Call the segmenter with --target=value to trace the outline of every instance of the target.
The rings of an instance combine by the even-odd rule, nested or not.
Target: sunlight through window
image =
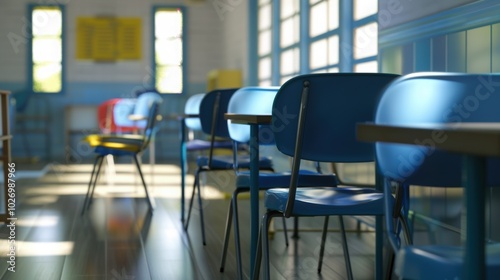
[[[182,93],[183,89],[183,16],[181,9],[176,8],[162,8],[156,10],[154,23],[155,33],[155,40],[154,44],[155,50],[155,85],[157,90],[162,93]]]
[[[34,92],[39,92],[56,93],[62,91],[62,13],[60,7],[44,6],[37,6],[32,11],[32,66],[33,88]]]

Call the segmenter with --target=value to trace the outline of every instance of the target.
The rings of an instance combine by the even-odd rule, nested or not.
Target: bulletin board
[[[126,60],[137,60],[141,59],[142,48],[141,43],[141,18],[100,17],[78,17],[76,24],[76,59],[81,60],[107,61]]]

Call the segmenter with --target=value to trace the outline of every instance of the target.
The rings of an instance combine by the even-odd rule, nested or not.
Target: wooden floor
[[[90,175],[91,164],[66,165],[54,164],[42,178],[27,178],[18,180],[16,185],[17,215],[15,240],[17,248],[15,272],[9,271],[7,261],[9,229],[3,224],[0,233],[0,279],[108,279],[112,280],[131,279],[236,279],[236,268],[234,254],[234,243],[231,239],[225,273],[219,273],[224,227],[229,200],[209,180],[203,191],[206,220],[207,246],[202,246],[198,211],[194,212],[188,232],[183,230],[180,219],[180,171],[176,164],[156,164],[153,170],[148,165],[144,166],[147,181],[156,200],[157,207],[153,215],[149,215],[139,177],[135,174],[131,164],[118,164],[115,176],[102,176],[97,189],[96,198],[89,211],[82,216],[80,212]],[[302,218],[300,222],[300,238],[290,240],[289,247],[285,245],[281,223],[276,221],[274,238],[271,242],[272,279],[346,279],[343,254],[335,218],[331,222],[322,274],[318,274],[316,268],[319,249],[322,222],[321,218]],[[374,279],[374,233],[364,228],[356,232],[354,220],[348,220],[350,230],[348,236],[354,275],[354,279]],[[240,201],[240,220],[244,253],[243,257],[245,276],[248,277],[249,265],[249,229],[248,198]],[[290,219],[288,226],[290,231],[293,223]]]

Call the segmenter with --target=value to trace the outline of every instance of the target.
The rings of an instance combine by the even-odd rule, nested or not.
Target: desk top
[[[261,115],[241,114],[227,113],[224,115],[226,120],[230,120],[234,123],[243,124],[270,124],[272,119],[272,115]]]
[[[357,125],[357,139],[361,141],[374,142],[387,142],[417,145],[424,145],[430,147],[434,147],[448,151],[483,156],[500,156],[500,123],[427,123],[417,124],[410,126],[397,126],[369,123],[363,123]]]

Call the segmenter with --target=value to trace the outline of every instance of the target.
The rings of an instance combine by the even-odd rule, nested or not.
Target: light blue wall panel
[[[446,71],[446,36],[437,36],[439,37],[432,38],[431,49],[431,70],[433,71],[437,71],[441,72]]]
[[[467,72],[472,73],[491,72],[491,26],[485,26],[467,31]]]
[[[414,72],[430,71],[431,65],[430,67],[431,61],[431,43],[430,39],[423,39],[415,42],[414,47]]]
[[[403,62],[402,69],[402,74],[406,74],[413,73],[414,71],[414,45],[412,42],[411,44],[407,44],[403,46],[402,47],[402,64]]]
[[[403,55],[402,48],[400,47],[393,47],[395,48],[390,48],[386,49],[381,52],[381,72],[387,73],[402,74],[403,68],[402,70]]]
[[[492,62],[491,60],[492,66],[492,72],[500,73],[500,23],[499,23],[497,24],[492,25]]]
[[[453,34],[447,35],[447,44],[446,53],[447,53],[446,70],[449,72],[466,72],[466,32],[458,32]]]

